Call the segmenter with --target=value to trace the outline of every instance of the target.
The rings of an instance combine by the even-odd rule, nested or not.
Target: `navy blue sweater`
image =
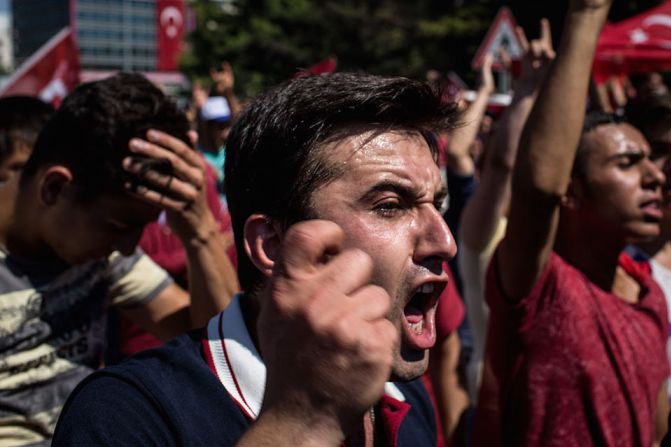
[[[211,444],[225,446],[234,445],[251,423],[228,394],[204,359],[199,332],[178,337],[160,348],[142,353],[118,365],[96,372],[83,381],[73,392],[63,410],[56,429],[52,446],[196,446]],[[394,383],[404,395],[410,409],[401,422],[396,441],[389,444],[399,446],[436,446],[436,429],[433,409],[420,380],[408,383]]]

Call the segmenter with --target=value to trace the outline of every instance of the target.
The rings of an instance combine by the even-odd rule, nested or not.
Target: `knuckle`
[[[194,189],[190,188],[186,191],[185,198],[188,203],[193,202],[195,202],[198,197],[198,191]]]
[[[282,310],[286,310],[292,302],[292,300],[286,298],[293,295],[294,291],[290,284],[286,281],[280,279],[273,281],[271,288],[272,291],[271,296],[271,300],[273,304]]]
[[[362,250],[357,248],[351,248],[346,251],[346,255],[349,259],[349,265],[354,269],[364,271],[368,276],[372,273],[374,265],[371,256]]]
[[[399,335],[398,331],[392,322],[386,319],[381,319],[374,323],[380,335],[379,340],[386,345],[391,346],[395,345],[399,339]]]
[[[379,286],[375,285],[370,285],[368,290],[366,292],[367,297],[365,297],[379,307],[379,312],[384,315],[390,310],[391,304],[391,299],[389,295],[385,289]]]
[[[334,320],[330,326],[330,331],[329,331],[340,346],[350,349],[358,347],[360,344],[357,335],[358,332],[356,327],[359,322],[354,320],[352,316],[346,316]]]
[[[303,252],[309,252],[313,247],[319,243],[319,240],[310,228],[304,225],[297,224],[293,226],[286,232],[285,245],[288,249]]]

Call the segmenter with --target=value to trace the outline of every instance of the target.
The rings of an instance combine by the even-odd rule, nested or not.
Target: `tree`
[[[243,95],[251,95],[262,89],[291,77],[295,72],[330,56],[338,57],[338,70],[359,71],[387,75],[401,75],[422,79],[428,69],[448,70],[467,66],[491,20],[494,0],[476,0],[459,7],[444,1],[426,0],[411,2],[399,0],[241,0],[229,3],[226,9],[219,2],[201,0],[191,4],[196,14],[197,28],[190,36],[190,49],[182,59],[183,71],[192,76],[202,76],[223,60],[229,60],[235,68],[237,83]]]
[[[291,77],[295,72],[331,56],[337,57],[339,71],[363,71],[376,74],[406,76],[423,80],[428,69],[434,69],[444,73],[452,69],[472,84],[477,76],[470,69],[470,62],[499,8],[507,4],[530,36],[537,36],[539,19],[547,16],[551,20],[555,42],[559,39],[568,0],[553,2],[530,2],[526,0],[285,0],[192,0],[190,4],[196,15],[196,30],[189,36],[190,48],[182,58],[182,70],[192,77],[204,77],[224,60],[230,61],[235,69],[237,93],[246,97]],[[617,21],[659,4],[662,0],[631,0],[615,3],[609,19]]]

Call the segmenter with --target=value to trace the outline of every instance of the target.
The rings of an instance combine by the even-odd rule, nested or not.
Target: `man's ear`
[[[262,214],[252,214],[246,221],[244,227],[244,241],[246,254],[252,262],[265,276],[270,277],[280,252],[281,238],[281,232],[279,224]]]
[[[580,208],[581,200],[583,196],[583,190],[582,186],[579,181],[574,180],[576,179],[571,179],[568,186],[567,191],[561,199],[561,203],[562,207],[572,211],[576,211]]]
[[[47,205],[52,205],[56,202],[58,198],[63,192],[64,188],[71,184],[73,179],[72,172],[67,168],[63,166],[50,166],[43,172],[39,186],[39,197],[42,204]]]

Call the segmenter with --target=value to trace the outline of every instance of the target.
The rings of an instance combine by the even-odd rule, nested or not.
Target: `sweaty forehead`
[[[324,199],[324,194],[331,196],[331,200],[359,201],[375,191],[390,190],[402,191],[418,199],[433,201],[439,195],[444,193],[445,187],[437,164],[427,143],[420,133],[394,132],[378,133],[372,134],[363,134],[350,137],[331,143],[331,147],[324,148],[330,169],[336,174],[313,193],[312,200]]]
[[[609,123],[597,127],[589,132],[585,136],[585,146],[591,156],[598,156],[607,157],[629,151],[649,151],[649,146],[646,140],[641,133],[628,123]]]
[[[436,165],[431,151],[425,139],[419,132],[405,131],[366,131],[361,133],[350,135],[340,139],[326,143],[321,152],[322,161],[335,168],[348,169],[369,165],[384,165],[388,166],[405,165],[420,163],[432,168]],[[434,162],[427,164],[427,158]]]

